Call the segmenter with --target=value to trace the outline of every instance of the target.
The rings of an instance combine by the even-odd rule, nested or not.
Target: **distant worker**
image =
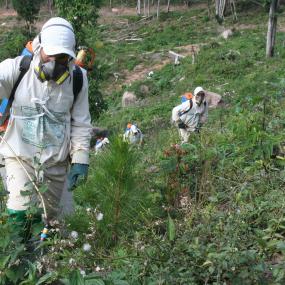
[[[123,140],[131,144],[142,144],[143,142],[143,135],[140,129],[134,124],[128,123],[127,127],[123,136]]]
[[[189,139],[191,133],[195,132],[199,132],[200,127],[206,122],[208,115],[208,107],[207,103],[205,99],[205,90],[201,87],[197,87],[194,91],[194,95],[191,99],[186,99],[182,97],[183,103],[173,108],[172,113],[172,120],[174,124],[178,127],[180,136],[183,143],[187,143]]]
[[[110,142],[108,138],[106,137],[100,137],[102,138],[98,138],[95,145],[95,154],[97,154],[101,152]]]

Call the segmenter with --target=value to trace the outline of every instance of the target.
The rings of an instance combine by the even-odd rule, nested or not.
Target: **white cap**
[[[194,96],[195,96],[200,92],[205,92],[205,90],[201,87],[196,87],[194,91]]]
[[[62,18],[58,17],[54,17],[47,21],[43,26],[40,35],[40,42],[42,47],[45,54],[50,55],[54,55],[63,53],[69,55],[75,59],[75,37],[74,32],[72,26],[69,22]]]

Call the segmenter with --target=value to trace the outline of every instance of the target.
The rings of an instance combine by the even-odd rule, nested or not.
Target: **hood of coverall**
[[[62,18],[58,17],[54,17],[49,20],[44,24],[40,33],[40,45],[43,49],[43,50],[46,55],[67,54],[73,58],[75,58],[75,37],[74,32],[72,26],[69,22]]]
[[[200,92],[204,92],[205,94],[205,90],[201,87],[196,87],[194,91],[194,96],[195,96]]]

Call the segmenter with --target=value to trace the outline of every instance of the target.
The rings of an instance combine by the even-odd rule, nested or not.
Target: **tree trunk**
[[[208,16],[210,20],[211,17],[211,0],[208,0],[207,2]]]
[[[144,7],[144,16],[146,16],[146,0],[144,0],[143,5],[144,5],[143,9]]]
[[[149,18],[150,14],[150,0],[147,0],[147,15]]]
[[[141,15],[141,0],[137,0],[137,5],[136,9],[137,11],[137,15]]]
[[[167,5],[167,13],[169,13],[170,9],[170,0],[168,0]]]
[[[111,10],[112,8],[112,0],[109,0],[109,6]]]
[[[226,2],[228,0],[216,0],[215,3],[216,13],[216,17],[222,20],[224,18],[224,14]]]
[[[235,0],[230,0],[230,6],[234,21],[237,21],[237,16],[236,9]]]
[[[53,0],[49,0],[47,1],[48,7],[48,9],[51,16],[53,15],[53,10],[52,12],[53,6]]]
[[[274,49],[276,33],[277,23],[277,16],[278,0],[271,0],[271,2],[269,14],[268,28],[267,35],[266,54],[266,57],[273,57],[274,53]]]
[[[8,9],[9,9],[9,0],[6,0],[5,3],[5,8]]]
[[[157,0],[157,20],[159,18],[160,6],[160,0]]]

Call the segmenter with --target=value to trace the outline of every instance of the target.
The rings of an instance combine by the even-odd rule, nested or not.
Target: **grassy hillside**
[[[98,55],[99,66],[104,70],[103,87],[107,86],[109,108],[96,123],[121,134],[127,122],[135,121],[146,135],[146,144],[138,153],[140,157],[134,171],[138,176],[140,189],[149,200],[150,211],[140,228],[136,230],[135,237],[118,245],[113,252],[113,265],[129,284],[284,284],[284,162],[273,158],[273,152],[284,139],[284,49],[283,44],[284,32],[280,30],[277,35],[276,56],[272,59],[265,59],[265,43],[267,16],[263,11],[249,11],[239,16],[239,23],[232,23],[229,17],[221,28],[213,19],[208,19],[205,9],[194,7],[188,11],[163,14],[161,21],[145,21],[143,25],[132,18],[128,18],[130,25],[134,25],[136,37],[143,39],[139,42],[120,41],[113,43],[105,43]],[[170,124],[171,109],[179,102],[179,96],[186,91],[192,91],[198,85],[223,95],[224,106],[210,111],[209,121],[200,134],[191,137],[191,145],[177,150],[173,145],[179,141],[176,130]],[[169,50],[181,51],[188,44],[200,44],[200,51],[193,66],[191,57],[184,58],[180,65],[167,64],[150,78],[145,77],[128,85],[124,85],[124,70],[136,72],[135,65],[142,64],[148,69],[156,63],[150,55],[159,53],[162,60],[166,58]],[[135,91],[141,100],[135,107],[123,108],[119,104],[124,90]],[[105,24],[96,36],[102,41],[114,37],[124,29]],[[218,36],[222,29],[235,27],[234,35],[226,41]],[[141,92],[142,84],[150,87],[147,95]],[[115,72],[123,75],[116,82],[113,76]],[[279,21],[281,29],[284,20],[281,14]],[[137,222],[135,217],[128,224]]]
[[[108,107],[93,124],[108,128],[112,134],[110,148],[101,155],[92,155],[88,181],[75,191],[77,207],[76,214],[67,220],[68,231],[78,231],[79,238],[65,237],[56,237],[51,241],[46,254],[28,267],[31,281],[24,284],[139,284],[153,285],[186,284],[285,284],[284,260],[285,248],[285,177],[284,160],[276,158],[276,154],[282,157],[280,149],[285,136],[284,63],[285,53],[284,49],[283,14],[279,15],[279,29],[277,35],[276,56],[271,59],[265,59],[265,45],[267,14],[262,10],[250,10],[239,15],[239,22],[234,24],[229,16],[222,27],[208,17],[207,10],[200,6],[161,15],[160,20],[143,20],[135,16],[114,16],[111,20],[105,17],[94,31],[90,31],[89,45],[97,47],[97,69],[94,73]],[[198,85],[222,95],[224,104],[218,108],[210,110],[208,122],[198,134],[193,135],[189,145],[179,147],[178,131],[170,124],[171,109],[180,102],[180,95],[187,91],[192,91]],[[145,145],[140,148],[130,148],[116,136],[122,134],[129,121],[137,123],[145,135]],[[192,65],[192,57],[188,56],[175,66],[169,58],[168,51],[172,50],[183,53],[190,44],[197,44],[200,49]],[[121,98],[124,91],[134,91],[139,100],[135,107],[121,108]],[[227,41],[218,36],[223,29],[235,27],[234,34]],[[13,280],[4,260],[1,270],[6,279]],[[132,82],[132,76],[140,70],[142,75]],[[147,73],[160,64],[151,77],[147,78]],[[37,283],[42,274],[47,281]],[[20,272],[17,265],[13,263],[14,272]],[[127,37],[141,40],[127,41]],[[97,217],[103,212],[103,220]],[[92,247],[87,251],[86,243]]]

